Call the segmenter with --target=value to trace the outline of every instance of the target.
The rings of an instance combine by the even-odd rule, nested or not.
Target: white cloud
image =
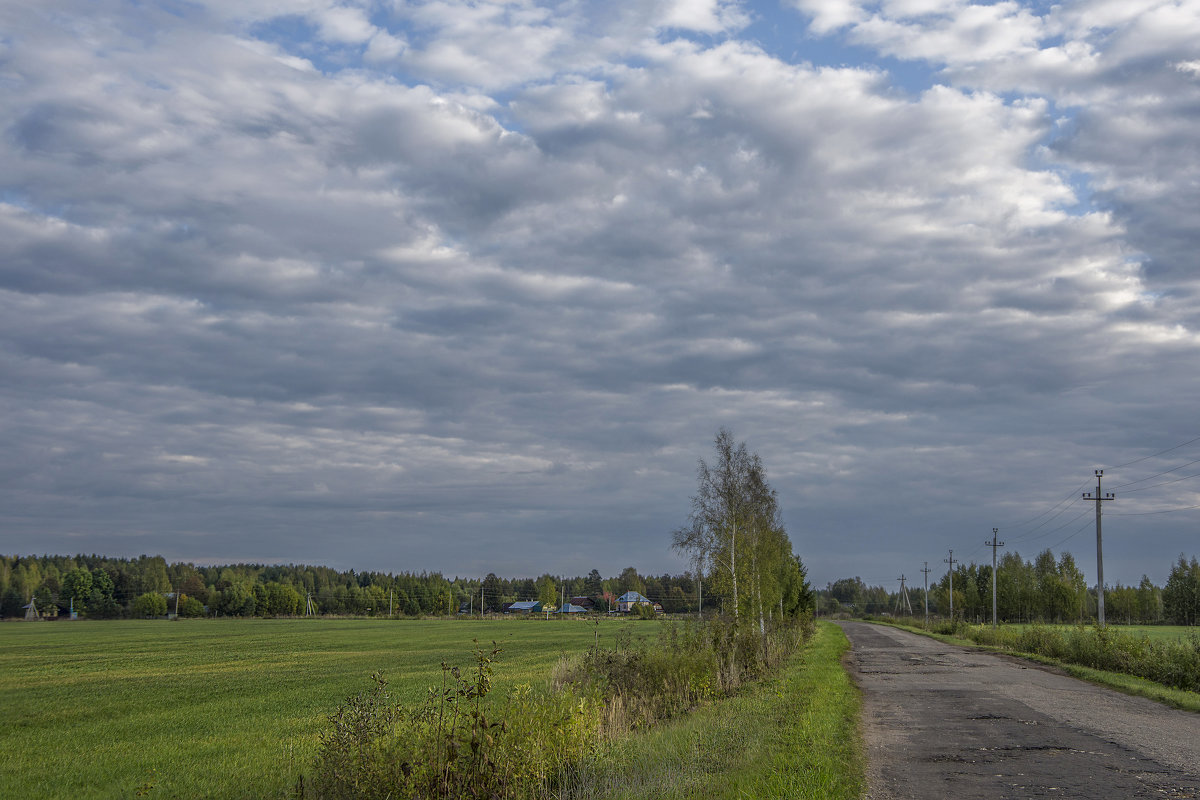
[[[792,4],[798,9],[811,17],[810,29],[817,35],[824,35],[862,21],[869,17],[862,4],[854,0],[791,0]]]
[[[366,15],[362,9],[335,5],[313,10],[310,14],[319,27],[319,35],[326,41],[345,44],[364,44],[375,35],[378,30],[368,20]]]
[[[710,34],[742,28],[749,22],[749,17],[740,7],[738,3],[725,0],[666,0],[660,20],[661,26],[686,29]]]

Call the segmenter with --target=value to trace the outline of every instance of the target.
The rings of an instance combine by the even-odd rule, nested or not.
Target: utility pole
[[[1101,486],[1101,480],[1104,470],[1095,470],[1097,485],[1094,493],[1084,493],[1083,498],[1095,501],[1096,540],[1097,552],[1097,589],[1098,611],[1098,627],[1105,628],[1104,584],[1103,569],[1101,523],[1102,511],[1102,501],[1112,500],[1116,498],[1113,493],[1102,493]]]
[[[992,622],[994,629],[997,625],[997,547],[1004,547],[1004,542],[997,542],[998,528],[993,528],[993,539],[989,542],[985,540],[984,544],[991,547],[993,552],[992,591]]]
[[[949,549],[949,558],[944,560],[944,562],[949,564],[949,608],[951,623],[954,619],[953,602],[953,575],[954,565],[956,562],[953,558],[953,550]]]
[[[924,604],[925,624],[928,628],[928,574],[932,571],[928,567],[928,562],[925,560],[922,571],[924,574]]]
[[[897,597],[896,610],[898,614],[903,608],[907,608],[910,617],[912,613],[911,605],[905,585],[906,577],[902,574],[898,579],[900,583],[900,591]]]

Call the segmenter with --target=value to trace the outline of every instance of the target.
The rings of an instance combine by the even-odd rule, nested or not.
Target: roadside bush
[[[957,620],[943,620],[930,625],[929,629],[931,632],[943,635],[962,635],[962,631],[969,626],[962,622]]]
[[[598,695],[604,699],[606,712],[605,729],[611,732],[646,726],[685,711],[710,698],[734,691],[741,683],[760,677],[787,657],[812,633],[812,619],[804,616],[799,622],[775,626],[764,637],[748,626],[737,627],[725,620],[663,625],[653,646],[642,639],[634,643],[627,631],[619,634],[612,650],[595,645],[576,660],[561,663],[555,677],[555,684],[589,696]]]
[[[460,669],[443,664],[442,687],[431,688],[423,706],[411,711],[392,702],[382,675],[374,675],[375,688],[350,698],[330,717],[330,728],[322,734],[313,780],[297,787],[297,796],[336,800],[467,798],[514,800],[545,797],[561,781],[571,765],[586,755],[600,734],[600,702],[567,692],[536,698],[527,686],[518,686],[501,700],[490,699],[492,670],[501,649],[475,650],[476,665],[465,677]]]
[[[329,727],[322,734],[312,779],[297,785],[296,797],[322,800],[472,798],[523,800],[553,796],[603,740],[685,711],[710,698],[730,692],[740,682],[759,675],[791,653],[812,629],[811,619],[772,629],[764,639],[754,630],[739,630],[726,622],[663,626],[652,645],[622,629],[612,650],[595,645],[578,658],[559,662],[549,695],[534,694],[528,686],[518,686],[502,698],[491,697],[491,675],[501,649],[475,649],[475,666],[467,672],[442,662],[442,686],[431,688],[424,704],[414,710],[400,707],[388,695],[386,680],[376,674],[374,688],[347,699],[329,719]]]

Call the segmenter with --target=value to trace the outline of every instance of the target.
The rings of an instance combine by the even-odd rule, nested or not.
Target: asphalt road
[[[868,796],[869,800],[1009,798],[1085,798],[1089,800],[1139,798],[1200,798],[1200,716],[1088,684],[1032,662],[955,646],[885,626],[848,622],[840,623],[853,645],[846,662],[864,695],[864,729],[868,758]]]

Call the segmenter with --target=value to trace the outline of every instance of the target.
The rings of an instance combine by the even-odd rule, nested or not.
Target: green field
[[[472,638],[487,646],[495,639],[504,650],[495,676],[499,688],[524,683],[542,689],[560,655],[581,651],[596,639],[611,647],[619,623],[570,620],[432,620],[227,620],[0,623],[0,702],[4,723],[0,731],[0,798],[104,798],[142,796],[166,798],[252,798],[284,796],[301,772],[310,769],[321,724],[346,696],[371,687],[370,674],[382,670],[398,699],[416,701],[441,677],[441,660],[465,666],[471,663]],[[630,623],[635,634],[654,635],[655,622]]]

